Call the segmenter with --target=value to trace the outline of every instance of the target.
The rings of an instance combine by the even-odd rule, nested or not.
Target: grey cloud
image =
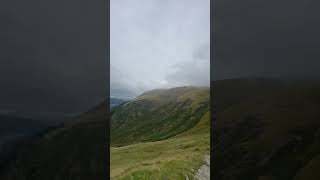
[[[123,98],[125,99],[134,97],[137,93],[135,87],[133,86],[132,85],[129,78],[126,74],[115,67],[111,65],[110,90],[111,97]]]
[[[204,64],[209,64],[209,59],[205,53],[201,52],[203,48],[197,49],[201,46],[207,46],[210,36],[210,0],[172,0],[168,1],[156,0],[141,0],[132,2],[131,0],[111,0],[111,65],[111,96],[136,96],[148,90],[159,88],[166,88],[181,85],[198,85],[209,79],[209,72]],[[196,69],[190,67],[195,63],[193,59],[207,62],[196,62]],[[181,70],[183,69],[190,71],[186,73]],[[120,71],[122,76],[117,75]]]
[[[172,84],[176,86],[192,85],[195,86],[209,86],[210,84],[210,48],[209,43],[208,43],[201,46],[193,52],[193,59],[175,65],[172,72],[167,75],[166,78],[169,84]]]

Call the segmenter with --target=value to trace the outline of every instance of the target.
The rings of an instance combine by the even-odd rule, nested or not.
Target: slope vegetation
[[[178,179],[193,179],[197,171],[204,162],[204,155],[209,154],[210,146],[210,117],[209,88],[185,87],[163,90],[156,90],[145,93],[133,100],[114,109],[111,120],[111,147],[111,179]]]
[[[198,123],[200,119],[209,109],[209,88],[185,87],[176,88],[165,90],[154,90],[143,94],[135,99],[113,109],[111,117],[111,146],[121,146],[139,142],[146,142],[162,140],[172,137],[193,127]]]

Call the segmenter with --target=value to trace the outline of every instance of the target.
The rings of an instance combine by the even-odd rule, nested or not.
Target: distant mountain
[[[319,137],[320,127],[320,83],[292,82],[269,79],[232,79],[213,82],[212,86],[214,90],[214,104],[216,108],[215,112],[216,116],[213,128],[214,137],[212,146],[214,157],[213,161],[215,166],[214,179],[225,180],[302,180],[306,179],[311,180],[320,179],[319,165],[320,145]]]
[[[0,137],[3,136],[10,134],[27,134],[38,131],[49,125],[49,124],[43,121],[20,117],[14,116],[4,115],[0,115]]]
[[[0,115],[0,145],[5,142],[11,140],[13,140],[19,137],[25,136],[32,135],[43,130],[49,126],[51,125],[51,124],[45,121],[37,120],[15,116],[5,115]]]
[[[112,108],[119,105],[127,100],[116,98],[110,98],[110,108]]]

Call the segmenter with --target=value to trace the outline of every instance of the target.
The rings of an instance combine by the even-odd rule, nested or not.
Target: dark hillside
[[[0,175],[0,180],[64,180],[75,179],[80,180],[97,179],[106,179],[106,174],[107,162],[106,158],[107,126],[107,114],[105,105],[101,103],[101,105],[86,113],[77,117],[73,123],[68,123],[62,126],[40,134],[36,137],[28,139],[17,145],[16,152],[14,158],[9,161],[6,166],[1,168]]]
[[[216,110],[216,121],[213,130],[216,136],[213,142],[215,169],[214,178],[222,180],[257,180],[255,179],[281,180],[304,179],[315,174],[315,170],[320,168],[316,160],[320,152],[318,137],[320,126],[320,86],[317,84],[284,83],[279,86],[274,86],[275,83],[265,83],[266,81],[258,81],[252,86],[248,86],[247,81],[239,80],[233,81],[229,80],[224,82],[216,83],[214,92],[216,104],[225,104],[224,108]],[[226,93],[227,91],[235,101],[230,100]],[[317,174],[316,178],[320,178]]]

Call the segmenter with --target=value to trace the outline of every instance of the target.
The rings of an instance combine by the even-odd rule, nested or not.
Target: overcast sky
[[[110,88],[112,97],[119,97],[123,98],[136,96],[145,91],[160,88],[166,88],[189,85],[198,86],[209,86],[210,76],[210,0],[111,0],[111,5],[110,34],[111,40],[110,44],[111,68],[111,77]]]
[[[0,21],[2,25],[0,29],[0,80],[1,84],[0,93],[0,113],[25,113],[48,114],[50,117],[52,114],[77,113],[86,111],[100,103],[107,97],[108,69],[107,49],[108,23],[106,0],[100,0],[91,1],[83,0],[30,0],[26,1],[20,0],[2,0],[0,3]]]
[[[279,78],[286,79],[298,79],[311,80],[320,79],[320,25],[319,21],[320,13],[319,9],[320,1],[314,0],[267,0],[215,0],[212,9],[215,15],[212,21],[214,25],[213,34],[213,42],[214,54],[212,57],[212,67],[213,79],[222,79],[240,77],[250,77],[254,76]]]

